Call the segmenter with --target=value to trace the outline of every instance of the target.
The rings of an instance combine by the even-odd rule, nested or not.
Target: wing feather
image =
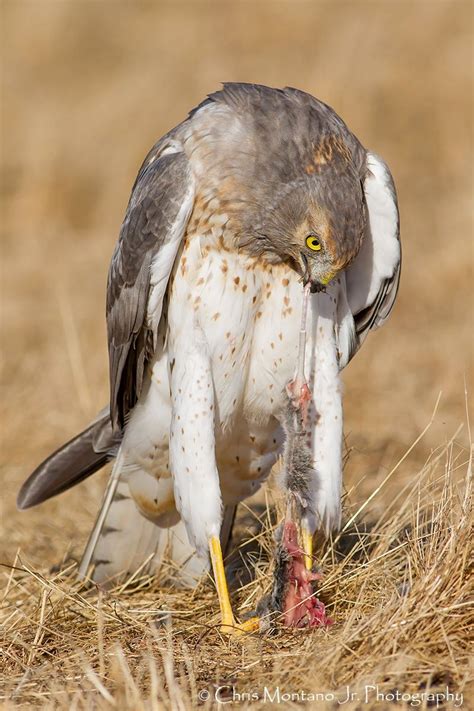
[[[142,167],[132,193],[120,234],[110,265],[107,289],[107,321],[110,373],[111,417],[114,430],[123,428],[127,415],[136,402],[141,392],[146,364],[153,350],[154,326],[158,325],[161,315],[164,295],[175,258],[182,240],[194,201],[194,181],[187,159],[183,153],[177,152],[156,157]],[[153,317],[151,324],[148,318],[150,292],[153,292]],[[161,252],[166,252],[168,259],[159,261],[158,276],[154,267]],[[158,297],[151,280],[159,280],[162,288]]]
[[[367,153],[367,172],[363,185],[368,214],[367,232],[358,256],[346,271],[347,300],[354,319],[356,335],[349,358],[353,356],[365,339],[371,329],[379,328],[388,317],[393,307],[398,290],[401,267],[401,252],[398,205],[394,182],[388,167],[381,158],[371,153]]]
[[[111,456],[118,442],[114,438],[110,424],[108,408],[97,417],[97,419],[83,431],[51,454],[39,465],[23,484],[17,498],[17,505],[20,510],[26,509],[39,504],[71,488],[103,467]]]

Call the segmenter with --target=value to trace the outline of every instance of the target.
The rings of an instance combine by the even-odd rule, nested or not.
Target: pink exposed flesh
[[[284,625],[291,627],[310,627],[327,626],[331,624],[332,620],[326,616],[325,605],[314,596],[311,583],[316,580],[321,579],[321,575],[307,570],[305,566],[304,553],[298,544],[298,537],[296,525],[291,521],[284,523],[282,545],[286,550],[291,561],[288,565],[288,590],[283,605]]]
[[[294,380],[288,383],[287,388],[287,392],[296,410],[300,410],[301,413],[303,426],[306,427],[307,422],[308,408],[310,402],[312,398],[312,394],[307,383],[306,382],[298,383]]]

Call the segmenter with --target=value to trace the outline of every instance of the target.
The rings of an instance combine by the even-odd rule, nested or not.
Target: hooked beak
[[[311,293],[315,293],[326,292],[326,285],[323,284],[318,281],[312,280],[314,281],[311,281],[310,291]]]
[[[329,282],[333,275],[330,276],[327,280],[319,281],[311,278],[311,275],[309,263],[307,255],[303,252],[301,252],[301,257],[304,267],[302,278],[303,283],[306,287],[309,281],[311,285],[310,288],[311,293],[316,293],[325,292],[327,283]]]

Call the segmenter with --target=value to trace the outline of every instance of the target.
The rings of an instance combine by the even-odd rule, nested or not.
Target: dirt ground
[[[134,3],[117,0],[2,0],[2,99],[1,452],[0,593],[3,597],[0,690],[5,705],[57,708],[187,708],[218,705],[213,689],[224,686],[242,691],[286,683],[285,691],[318,689],[325,694],[370,686],[416,693],[445,686],[466,693],[469,677],[465,610],[469,519],[465,485],[470,443],[467,415],[473,387],[473,298],[472,3],[444,0],[429,2],[180,2]],[[157,581],[104,598],[92,590],[79,590],[71,568],[55,574],[50,567],[80,554],[100,500],[105,475],[94,476],[70,492],[32,511],[17,513],[14,500],[20,484],[42,458],[86,424],[107,401],[107,362],[103,297],[108,264],[135,174],[150,145],[223,81],[245,81],[302,88],[333,106],[363,143],[388,161],[397,185],[402,225],[403,269],[398,301],[388,325],[370,338],[344,374],[347,460],[345,475],[347,517],[377,491],[357,518],[359,525],[375,525],[375,548],[360,534],[345,558],[336,544],[323,546],[326,600],[336,622],[328,631],[235,642],[223,641],[211,626],[218,607],[211,587],[204,583],[193,596],[161,589]],[[236,598],[244,611],[269,582],[268,561],[262,552],[256,580]],[[173,604],[177,612],[163,628],[149,628],[153,609]],[[385,708],[387,699],[362,698],[346,702],[346,708]],[[333,700],[295,698],[284,703],[332,709]],[[453,576],[452,586],[437,588],[436,566]],[[225,697],[235,705],[262,707],[263,699]],[[389,596],[410,578],[408,599]],[[440,396],[431,427],[411,450],[411,446],[429,422]],[[400,553],[400,530],[410,531]],[[428,548],[419,545],[431,525]],[[401,613],[411,636],[399,629]]]

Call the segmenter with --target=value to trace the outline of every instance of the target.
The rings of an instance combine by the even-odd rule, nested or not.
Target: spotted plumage
[[[305,513],[308,530],[337,528],[340,520],[342,401],[339,373],[357,351],[370,329],[382,325],[394,304],[400,271],[397,204],[391,174],[383,161],[366,150],[331,108],[298,89],[278,90],[256,85],[230,84],[210,96],[152,148],[138,174],[110,268],[107,297],[107,318],[110,364],[110,407],[89,430],[38,468],[20,493],[20,507],[30,506],[70,486],[104,464],[104,452],[117,457],[102,508],[85,554],[82,569],[95,562],[95,579],[102,580],[145,563],[156,568],[167,549],[182,574],[199,574],[207,557],[209,540],[228,528],[235,505],[256,491],[268,476],[283,448],[287,383],[294,377],[302,300],[302,279],[312,283],[305,368],[313,398],[309,404],[306,443],[312,463],[311,497],[315,504]],[[319,240],[317,253],[307,248],[308,235]]]

